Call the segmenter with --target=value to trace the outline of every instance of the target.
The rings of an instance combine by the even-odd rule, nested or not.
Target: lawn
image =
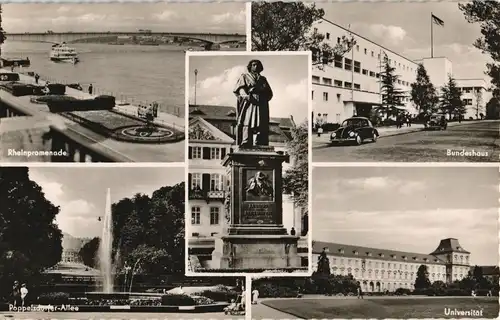
[[[273,300],[263,301],[262,304],[303,319],[346,318],[461,318],[458,316],[447,316],[443,313],[445,308],[455,309],[463,311],[470,310],[483,310],[482,318],[497,318],[499,314],[499,309],[498,298],[495,297],[491,298],[482,297],[478,298],[466,297],[454,297],[434,298],[430,297],[416,298],[409,298],[405,297],[397,298],[372,298],[368,297],[363,300],[352,298],[341,299],[337,298],[327,299],[293,299]]]

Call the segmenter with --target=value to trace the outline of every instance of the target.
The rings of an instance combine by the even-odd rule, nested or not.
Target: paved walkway
[[[271,320],[294,319],[299,319],[294,316],[287,313],[282,312],[273,308],[266,306],[260,303],[256,304],[251,306],[251,318],[255,320],[265,320],[269,319]],[[275,299],[269,299],[272,300],[277,300]]]
[[[405,126],[398,128],[396,126],[382,127],[377,127],[379,134],[379,139],[382,138],[404,134],[415,132],[424,131],[424,124],[413,124],[409,127]],[[317,134],[313,134],[312,141],[313,139],[313,146],[320,144],[329,143],[330,137],[330,132],[325,132],[319,138]],[[461,123],[455,122],[449,122],[448,125],[450,127],[461,125],[469,124],[482,121],[480,119],[476,121],[465,121]]]
[[[180,131],[183,132],[185,127],[185,119],[176,116],[168,113],[159,111],[158,116],[153,122],[157,124],[161,124],[171,126]],[[116,110],[133,116],[137,116],[137,106],[129,104],[129,103],[117,100],[115,108]],[[66,86],[66,95],[71,96],[78,99],[87,99],[96,97],[98,95],[92,94],[92,95],[86,92],[72,88]],[[35,78],[25,74],[19,73],[20,77],[20,82],[26,83],[35,84]],[[46,81],[39,78],[38,85],[45,85]],[[10,70],[2,69],[3,72],[10,72]]]

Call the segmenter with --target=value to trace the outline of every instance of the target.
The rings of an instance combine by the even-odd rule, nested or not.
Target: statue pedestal
[[[299,269],[301,265],[300,258],[297,254],[299,236],[291,236],[283,226],[282,171],[282,163],[289,160],[289,156],[275,151],[273,147],[264,147],[241,148],[227,155],[223,161],[224,166],[226,166],[231,183],[230,194],[230,213],[231,221],[226,233],[216,240],[215,248],[212,261],[218,261],[221,269],[245,270],[254,269],[264,270],[279,269]]]

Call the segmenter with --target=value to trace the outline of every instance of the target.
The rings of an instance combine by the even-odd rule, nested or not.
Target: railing
[[[215,200],[213,199],[220,200],[225,199],[225,192],[223,191],[206,191],[201,189],[197,190],[190,189],[189,192],[189,199],[196,200],[203,200],[201,199],[208,200],[208,199]]]

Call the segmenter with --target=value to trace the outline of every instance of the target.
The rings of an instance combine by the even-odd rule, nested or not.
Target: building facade
[[[346,119],[355,115],[369,117],[373,108],[382,106],[382,93],[380,75],[383,71],[384,59],[388,59],[389,64],[395,68],[395,72],[399,77],[395,87],[403,92],[401,111],[414,115],[419,112],[411,100],[411,85],[416,79],[418,64],[423,64],[427,71],[431,81],[438,90],[448,81],[448,75],[453,75],[452,62],[445,57],[427,58],[415,61],[380,45],[335,23],[325,20],[315,23],[314,30],[325,36],[325,41],[333,47],[338,44],[342,43],[342,37],[352,37],[356,42],[353,48],[342,57],[340,56],[335,57],[333,63],[322,68],[314,67],[312,73],[313,93],[313,110],[312,119],[313,123],[340,123]],[[474,85],[474,87],[486,88],[486,86]],[[472,114],[468,110],[466,119]],[[464,79],[465,82],[472,81],[474,79]],[[467,88],[472,85],[467,84]]]
[[[470,268],[470,253],[461,247],[457,239],[449,238],[442,240],[436,249],[429,254],[416,253],[331,243],[313,241],[313,268],[316,269],[319,256],[324,249],[327,253],[332,274],[345,275],[352,275],[360,284],[363,291],[368,292],[392,292],[399,288],[414,289],[414,285],[417,275],[418,268],[422,265],[426,265],[431,283],[437,281],[448,283],[462,279],[467,276]]]
[[[188,182],[188,212],[189,218],[187,229],[189,233],[187,234],[191,266],[207,268],[213,268],[217,267],[217,262],[212,260],[212,253],[215,247],[215,241],[229,225],[229,214],[225,206],[225,201],[230,182],[227,170],[222,164],[225,155],[231,152],[234,145],[235,135],[236,112],[234,107],[214,106],[190,106],[188,161],[189,165]],[[283,223],[287,230],[295,229],[297,234],[303,236],[299,246],[307,248],[306,238],[307,232],[307,223],[305,227],[302,218],[304,209],[296,208],[289,196],[284,195],[283,212]],[[292,117],[288,118],[272,118],[270,125],[270,145],[274,146],[276,151],[286,151],[286,143],[291,137],[291,129],[295,124]],[[288,163],[283,165],[283,172],[292,164]]]
[[[481,113],[484,117],[486,114],[486,105],[492,97],[492,92],[488,89],[488,85],[484,79],[456,79],[457,85],[460,89],[462,93],[461,97],[464,104],[466,108],[466,113],[464,116],[465,119],[481,119]]]

